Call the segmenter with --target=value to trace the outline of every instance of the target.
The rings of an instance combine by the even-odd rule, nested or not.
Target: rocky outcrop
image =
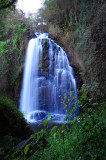
[[[17,139],[23,140],[27,138],[33,133],[31,129],[24,119],[22,114],[14,104],[12,101],[5,97],[0,97],[0,115],[1,113],[0,120],[0,138],[8,135],[9,136],[13,137]],[[1,148],[2,146],[4,144],[1,144]]]
[[[105,55],[106,47],[106,43],[105,45],[106,39],[106,34],[105,30],[106,22],[104,17],[106,17],[106,5],[104,4],[98,5],[101,7],[97,8],[96,7],[97,7],[96,4],[92,7],[95,7],[96,8],[97,15],[92,19],[90,19],[90,17],[92,14],[91,12],[88,17],[86,16],[84,17],[89,19],[87,19],[87,23],[89,23],[89,27],[86,26],[86,28],[81,24],[78,25],[75,30],[71,30],[65,31],[59,36],[60,38],[57,36],[57,40],[59,44],[61,44],[66,51],[67,54],[71,65],[76,67],[73,68],[78,68],[78,73],[80,70],[80,76],[83,81],[84,84],[85,82],[85,88],[87,92],[92,96],[90,97],[98,97],[96,98],[104,97],[104,95],[106,95],[105,85],[106,79],[106,68],[105,70],[106,63],[105,58],[106,60],[106,53]],[[82,27],[82,30],[79,28]],[[55,38],[56,40],[56,36],[54,36]]]
[[[91,96],[92,98],[97,97],[97,100],[99,97],[103,97],[106,93],[105,87],[106,77],[105,79],[106,72],[105,68],[106,64],[105,60],[106,58],[105,52],[106,48],[106,29],[105,31],[106,21],[105,19],[106,15],[106,5],[104,0],[98,0],[98,3],[96,0],[92,1],[78,1],[74,2],[74,0],[66,2],[63,0],[62,2],[60,1],[56,1],[59,6],[60,12],[62,9],[65,16],[63,23],[60,23],[62,19],[64,16],[58,19],[58,15],[55,21],[51,20],[53,19],[48,20],[49,27],[48,29],[50,37],[56,41],[59,45],[63,47],[66,52],[69,59],[71,65],[74,66],[79,69],[80,67],[80,75],[83,80],[84,85],[86,90]],[[50,16],[51,14],[51,18],[54,14],[51,9]],[[50,8],[47,5],[46,9]]]

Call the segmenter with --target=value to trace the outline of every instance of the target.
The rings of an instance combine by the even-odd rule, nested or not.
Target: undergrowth
[[[106,141],[105,133],[106,125],[105,126],[106,118],[106,112],[105,107],[106,109],[106,104],[104,99],[101,101],[95,103],[91,103],[91,101],[87,98],[85,93],[83,93],[79,101],[79,106],[84,107],[85,101],[87,101],[88,99],[89,105],[89,106],[84,113],[81,113],[80,116],[71,121],[71,123],[64,123],[60,126],[62,127],[56,126],[54,126],[51,130],[48,126],[46,121],[50,120],[50,114],[47,120],[44,121],[44,126],[46,126],[46,128],[41,130],[40,132],[33,134],[33,140],[30,144],[26,145],[24,149],[19,151],[19,156],[16,158],[16,154],[17,153],[13,153],[11,158],[10,159],[14,158],[18,160],[22,159],[27,160],[51,160],[49,159],[56,160],[105,160],[106,153],[105,155]]]
[[[105,160],[105,135],[105,114],[106,114],[103,110],[101,113],[97,115],[98,114],[94,113],[88,116],[88,113],[86,113],[78,118],[72,121],[72,124],[70,128],[69,128],[67,124],[63,124],[61,129],[56,126],[50,131],[50,135],[49,136],[47,139],[48,143],[48,147],[46,148],[45,149],[41,147],[40,150],[37,151],[33,154],[32,159],[40,159],[45,160],[49,159],[58,160],[68,159],[77,160],[85,160],[90,159],[94,160],[98,159]]]

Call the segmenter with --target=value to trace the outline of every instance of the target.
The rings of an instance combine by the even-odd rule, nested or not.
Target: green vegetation
[[[83,160],[90,159],[100,159],[105,160],[105,136],[104,131],[105,133],[105,114],[103,110],[99,115],[95,114],[95,113],[88,116],[86,113],[81,116],[73,121],[72,120],[72,125],[70,128],[66,125],[64,124],[61,129],[55,126],[50,132],[50,134],[48,138],[47,137],[48,143],[48,147],[44,149],[41,147],[40,151],[36,151],[32,157],[34,158],[32,159],[55,159],[53,160],[61,159],[59,160],[66,159],[79,159]]]
[[[8,9],[0,10],[0,24],[1,22],[0,29],[0,81],[1,81],[0,85],[0,89],[2,93],[6,93],[9,89],[10,92],[12,92],[15,84],[13,84],[14,78],[16,75],[21,65],[24,64],[25,54],[25,53],[27,46],[27,37],[31,35],[33,33],[33,29],[32,25],[33,25],[32,21],[28,18],[25,18],[23,14],[21,13],[19,14],[16,9],[15,14],[14,11],[7,8]]]
[[[0,154],[0,158],[4,159],[4,158],[10,150],[11,150],[19,143],[23,140],[27,139],[33,133],[29,126],[26,122],[22,114],[12,100],[9,99],[5,96],[1,96],[0,99],[0,145],[2,152]]]
[[[3,9],[10,7],[14,7],[14,3],[18,0],[10,0],[12,1],[8,0],[2,0],[4,1],[0,0],[0,10]]]
[[[13,101],[5,96],[0,96],[0,150],[2,147],[2,155],[0,152],[0,158],[7,160],[17,159],[18,160],[29,160],[27,159],[36,160],[83,160],[105,160],[106,154],[105,155],[106,141],[105,133],[106,129],[106,113],[105,90],[105,74],[106,76],[105,67],[105,42],[106,38],[105,23],[106,7],[105,0],[45,0],[44,7],[40,9],[38,18],[35,23],[36,24],[40,22],[41,24],[45,23],[45,25],[38,25],[39,30],[46,27],[51,36],[71,54],[71,64],[78,67],[80,71],[81,77],[85,83],[82,87],[78,104],[81,112],[80,116],[68,123],[64,123],[60,126],[54,126],[51,130],[48,125],[48,119],[50,122],[51,115],[44,122],[44,129],[37,133],[32,135],[33,139],[26,144],[26,140],[24,147],[20,149],[20,147],[16,150],[13,148],[19,143],[28,138],[32,133],[31,129],[26,123],[22,115]],[[23,13],[19,14],[16,10],[14,14],[14,4],[15,0],[11,1],[6,0],[4,1],[0,0],[0,95],[6,94],[8,97],[12,97],[14,87],[18,87],[18,90],[23,76],[20,77],[20,69],[22,73],[26,47],[24,42],[25,38],[31,36],[34,30],[32,20],[24,17]],[[68,109],[70,102],[63,102],[68,111]],[[46,40],[45,45],[46,49],[50,48]],[[42,61],[46,62],[49,58],[45,56]],[[11,5],[11,10],[7,7]],[[47,66],[47,63],[42,64]],[[38,67],[41,68],[41,63]]]
[[[99,98],[104,96],[106,92],[105,91],[104,87],[106,79],[105,78],[106,73],[104,65],[105,66],[106,65],[104,61],[106,57],[105,53],[106,47],[105,48],[106,34],[105,25],[106,9],[106,5],[104,0],[92,0],[94,1],[88,0],[66,0],[68,1],[62,0],[45,0],[44,7],[40,10],[40,14],[43,22],[47,23],[49,33],[56,41],[64,47],[71,58],[71,64],[75,65],[81,69],[81,74],[82,78],[88,87],[88,92],[90,96]],[[93,84],[95,85],[96,83],[96,94],[92,93],[90,88],[93,88]]]
[[[49,47],[49,44],[47,40],[46,39],[45,44],[46,49],[50,48]]]
[[[21,159],[30,160],[28,159],[37,160],[47,160],[51,159],[56,160],[66,160],[64,159],[71,160],[69,159],[76,160],[105,160],[106,153],[105,155],[106,139],[105,133],[106,127],[106,105],[105,100],[102,100],[95,104],[93,102],[92,106],[90,101],[89,103],[89,107],[85,112],[75,119],[68,123],[64,123],[60,126],[62,127],[55,126],[51,129],[49,129],[48,124],[48,119],[50,122],[51,116],[49,115],[47,120],[44,121],[44,123],[45,129],[43,129],[39,132],[33,135],[33,141],[25,146],[23,150],[17,151],[19,152],[18,157],[15,152],[14,155],[13,159],[16,158],[17,160]],[[79,101],[79,106],[85,108],[84,103],[85,105],[85,99],[87,100],[88,99],[85,94],[82,94],[82,95]],[[8,159],[12,159],[11,155]]]

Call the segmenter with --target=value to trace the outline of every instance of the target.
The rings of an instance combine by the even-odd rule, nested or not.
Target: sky
[[[36,13],[39,8],[41,8],[44,0],[18,0],[17,7],[18,8],[22,10],[25,14],[27,17],[29,13]]]

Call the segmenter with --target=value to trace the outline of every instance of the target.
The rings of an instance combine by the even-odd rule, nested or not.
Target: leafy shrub
[[[106,128],[105,123],[105,119],[106,111],[103,111],[97,115],[96,113],[90,113],[92,114],[85,113],[78,118],[72,121],[71,127],[69,128],[70,127],[66,124],[63,124],[62,128],[58,128],[56,125],[50,132],[50,134],[48,138],[47,137],[48,143],[48,147],[43,149],[43,148],[39,149],[41,150],[36,152],[35,153],[32,157],[36,159],[45,159],[43,160],[51,159],[55,160],[60,159],[58,160],[68,159],[79,160],[77,159],[86,160],[94,160],[100,159],[105,160],[105,146],[106,148],[105,141],[105,130]]]
[[[55,126],[51,129],[48,129],[48,126],[44,129],[37,133],[36,139],[34,140],[36,144],[40,140],[39,144],[39,148],[37,150],[32,149],[30,153],[32,152],[32,154],[29,158],[33,160],[35,159],[39,160],[50,160],[48,159],[57,160],[85,160],[105,160],[106,152],[105,154],[106,140],[105,134],[106,126],[105,124],[106,120],[106,104],[104,100],[102,103],[101,111],[100,109],[99,112],[95,112],[94,108],[88,108],[88,110],[75,119],[70,122],[72,123],[63,123],[61,127]],[[45,137],[47,142],[47,146],[44,146],[44,141],[42,141],[42,137]],[[44,126],[48,125],[47,124],[47,121],[51,119],[50,114],[48,118],[48,119],[44,121]],[[83,95],[81,101],[87,96]],[[99,104],[95,106],[98,108]],[[25,155],[24,157],[26,159],[28,159]],[[23,157],[21,156],[16,159]],[[31,144],[27,145],[30,146],[30,145]]]
[[[33,31],[33,29],[32,24],[30,19],[26,18],[21,14],[18,13],[16,9],[15,14],[12,11],[6,12],[6,10],[0,10],[0,49],[0,81],[1,81],[0,85],[0,89],[3,93],[8,91],[6,90],[9,90],[11,93],[14,87],[13,83],[11,83],[13,77],[19,69],[20,65],[24,63],[25,53],[27,45],[27,40],[26,40],[30,33],[30,29],[32,33]],[[5,79],[5,81],[2,80]]]

